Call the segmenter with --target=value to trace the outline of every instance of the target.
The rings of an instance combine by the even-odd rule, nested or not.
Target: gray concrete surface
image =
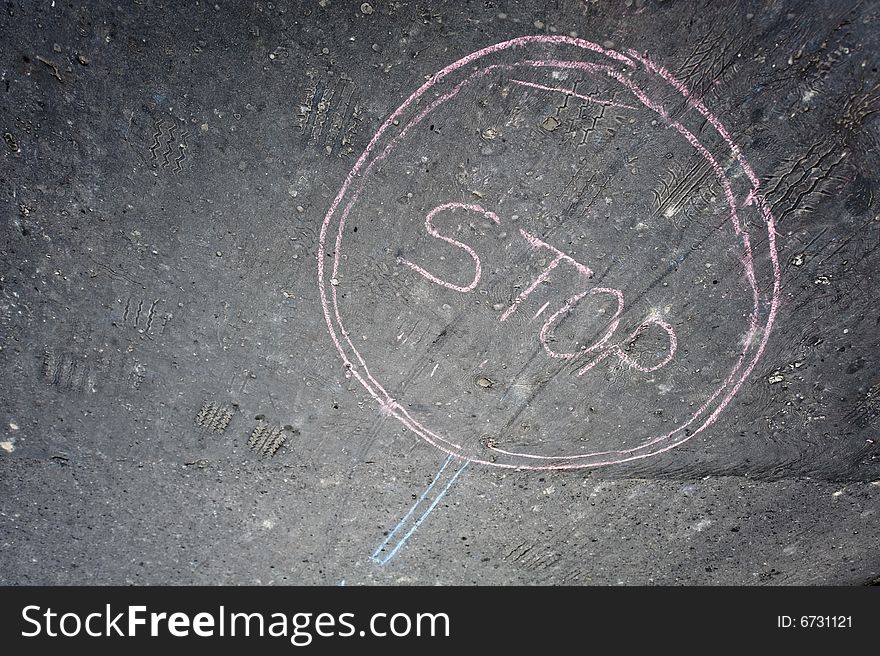
[[[880,208],[877,201],[880,8],[878,2],[340,2],[6,2],[0,15],[0,209],[0,583],[523,584],[865,584],[880,577],[880,397],[877,284]],[[446,69],[474,52],[527,35],[568,38],[521,41]],[[375,550],[411,531],[408,541],[386,562]],[[640,61],[644,56],[685,84],[688,96]]]

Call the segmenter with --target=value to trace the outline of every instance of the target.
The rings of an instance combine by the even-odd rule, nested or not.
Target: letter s
[[[342,613],[338,618],[338,624],[345,627],[350,630],[346,632],[339,632],[336,634],[340,637],[349,637],[354,635],[356,631],[356,627],[352,623],[348,621],[348,618],[354,618],[354,613]]]
[[[412,269],[427,279],[444,287],[463,293],[471,292],[478,285],[481,275],[481,264],[478,256],[472,247],[454,239],[441,234],[433,225],[432,221],[435,215],[442,211],[448,210],[463,209],[483,214],[495,223],[500,225],[500,218],[494,213],[478,205],[459,203],[446,203],[431,210],[426,217],[425,224],[427,232],[434,237],[459,248],[465,251],[474,261],[475,272],[472,282],[466,286],[459,286],[441,279],[435,276],[423,268],[403,258],[399,258],[399,262]]]
[[[32,618],[28,617],[28,612],[32,609],[39,611],[41,607],[33,605],[30,605],[25,607],[22,611],[22,617],[24,620],[33,624],[36,626],[36,631],[31,633],[27,633],[23,631],[21,635],[24,637],[34,637],[40,634],[42,628],[40,623]]]

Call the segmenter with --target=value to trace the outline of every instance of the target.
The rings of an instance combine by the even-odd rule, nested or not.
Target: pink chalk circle
[[[381,414],[394,418],[432,446],[457,459],[495,467],[531,470],[575,469],[611,465],[650,457],[680,446],[712,425],[738,392],[764,353],[780,303],[780,277],[774,221],[757,177],[722,123],[671,73],[637,51],[616,52],[581,39],[562,36],[525,36],[489,46],[454,62],[431,77],[384,121],[342,184],[323,221],[318,242],[318,283],[323,312],[330,336],[345,367],[345,376],[355,379],[378,404]],[[345,223],[362,190],[370,183],[372,173],[411,129],[473,82],[491,72],[547,68],[580,70],[605,76],[632,96],[631,104],[582,96],[572,90],[510,79],[515,85],[574,96],[593,102],[626,109],[639,105],[656,115],[657,121],[679,135],[707,162],[723,190],[731,227],[742,245],[741,272],[752,299],[745,337],[737,347],[732,368],[720,377],[717,389],[709,389],[699,406],[675,428],[647,438],[634,447],[550,455],[502,449],[492,439],[479,450],[464,448],[396,401],[375,376],[346,329],[338,301],[345,282],[338,279],[339,264],[344,252]],[[580,376],[604,358],[615,357],[641,371],[652,371],[665,365],[674,355],[677,343],[671,324],[651,316],[636,329],[667,336],[670,347],[667,358],[643,367],[609,342],[613,328],[598,342],[588,349],[596,355],[579,373]],[[470,251],[475,269],[456,282],[441,280],[411,261],[405,263],[413,272],[457,292],[471,292],[479,281],[480,271],[478,255]],[[497,224],[500,218],[481,206],[456,203],[438,205],[426,220],[428,231],[437,229],[430,221],[441,211],[477,212]],[[650,96],[636,80],[643,75],[686,110],[677,119],[656,93]],[[576,51],[576,59],[530,57],[528,50],[548,47]],[[544,322],[541,340],[550,335],[554,323],[586,295],[581,293]],[[700,115],[705,126],[699,139],[680,122],[687,113]],[[759,281],[754,256],[756,248],[765,249],[769,261]],[[547,356],[566,359],[578,354],[551,351],[542,340]],[[466,245],[437,233],[437,237],[465,251]],[[616,328],[623,301],[609,324]],[[613,294],[615,290],[600,288],[592,294]],[[465,75],[461,80],[454,79],[456,73]]]

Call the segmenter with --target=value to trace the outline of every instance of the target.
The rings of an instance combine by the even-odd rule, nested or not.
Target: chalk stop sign
[[[531,36],[498,43],[459,60],[433,75],[384,122],[344,182],[323,221],[318,254],[319,289],[328,330],[347,372],[377,403],[379,412],[394,418],[431,445],[459,460],[509,468],[554,469],[593,467],[648,457],[676,447],[715,423],[761,357],[777,311],[780,283],[773,220],[756,176],[722,122],[666,70],[638,51],[615,52],[580,39],[558,36]]]

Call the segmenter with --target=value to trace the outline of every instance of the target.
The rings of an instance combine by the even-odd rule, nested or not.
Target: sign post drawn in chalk
[[[669,72],[635,49],[620,53],[572,36],[524,36],[492,45],[454,62],[431,77],[385,120],[349,173],[324,217],[318,242],[318,286],[327,329],[346,372],[377,404],[379,410],[444,454],[445,460],[431,483],[371,556],[377,564],[386,564],[421,525],[469,464],[532,471],[578,469],[626,463],[668,452],[705,432],[728,406],[763,355],[780,303],[780,276],[774,220],[757,176],[722,123]],[[664,128],[652,138],[706,166],[719,190],[714,230],[700,242],[718,249],[720,261],[733,252],[738,265],[718,277],[721,313],[733,303],[743,307],[712,319],[715,323],[739,321],[740,340],[707,340],[709,319],[664,318],[669,298],[652,299],[668,285],[667,278],[689,264],[687,252],[670,252],[667,260],[646,251],[644,273],[655,277],[634,291],[632,282],[607,284],[608,262],[602,272],[593,257],[574,257],[543,231],[507,207],[525,207],[529,180],[510,180],[510,172],[523,171],[537,159],[512,161],[528,149],[500,151],[512,160],[497,177],[507,181],[489,206],[424,198],[421,207],[433,207],[417,225],[404,213],[366,224],[366,217],[383,216],[379,170],[386,184],[398,166],[404,180],[422,167],[411,163],[433,121],[450,121],[470,110],[478,121],[492,104],[462,105],[473,89],[500,103],[520,102],[528,111],[555,95],[614,112]],[[511,363],[513,379],[494,406],[472,402],[470,396],[438,383],[438,367],[472,369],[466,358],[459,363],[448,324],[439,326],[434,339],[403,349],[397,340],[371,339],[366,335],[395,320],[394,303],[400,303],[401,291],[381,297],[383,290],[400,290],[399,286],[352,286],[368,269],[412,283],[416,275],[430,282],[438,297],[472,299],[497,291],[499,279],[507,283],[508,298],[493,319],[498,334],[517,341],[515,326],[529,323],[520,313],[530,299],[546,300],[531,320],[552,308],[529,342],[516,341],[506,348],[488,335],[475,310],[458,315],[458,322],[478,332],[464,343]],[[654,414],[634,426],[647,426],[643,435],[621,427],[639,403],[606,403],[611,417],[573,447],[565,443],[550,453],[514,434],[510,428],[521,413],[552,412],[557,377],[542,375],[540,386],[519,382],[533,367],[570,365],[581,385],[596,385],[595,376],[584,376],[605,361],[616,362],[646,383],[636,387],[648,407],[688,398],[659,419]],[[510,224],[531,249],[531,256],[550,259],[517,295],[508,285],[514,274],[509,256],[490,285],[481,247],[458,237],[449,225],[455,214],[469,213],[474,222],[502,235]],[[566,319],[593,304],[601,305],[606,318],[595,339],[582,346],[561,348],[555,334]],[[467,266],[454,273],[448,263],[427,263],[425,256],[404,258],[399,251],[411,225],[430,236],[434,251],[449,248],[463,256]],[[653,379],[677,365],[679,354],[706,360],[690,367],[673,396]],[[376,267],[377,253],[365,236],[379,228],[391,234],[373,236],[374,242],[397,242],[392,261]],[[650,360],[633,355],[632,344],[646,338],[663,345]],[[573,77],[592,80],[599,92],[585,95],[560,82]],[[464,143],[460,160],[473,161],[496,155],[494,146],[471,152]],[[473,417],[497,427],[497,435],[486,441],[473,428]],[[570,415],[552,417],[554,422],[571,421],[569,433],[577,436],[582,422],[574,406]],[[555,291],[542,283],[568,279],[563,299],[544,298]],[[438,298],[436,311],[419,317],[429,322],[453,309]],[[433,171],[453,171],[456,162],[443,160],[441,152],[431,166]],[[706,305],[691,286],[686,304],[698,311]],[[519,123],[503,111],[509,138]],[[535,387],[530,396],[518,396],[518,384]],[[541,159],[547,165],[562,166],[564,157]],[[618,226],[612,243],[633,226]],[[430,384],[415,375],[430,368]],[[534,140],[536,132],[523,130],[524,138]],[[363,229],[346,228],[356,219]],[[530,357],[537,348],[544,358]],[[644,143],[632,145],[642,154]]]

